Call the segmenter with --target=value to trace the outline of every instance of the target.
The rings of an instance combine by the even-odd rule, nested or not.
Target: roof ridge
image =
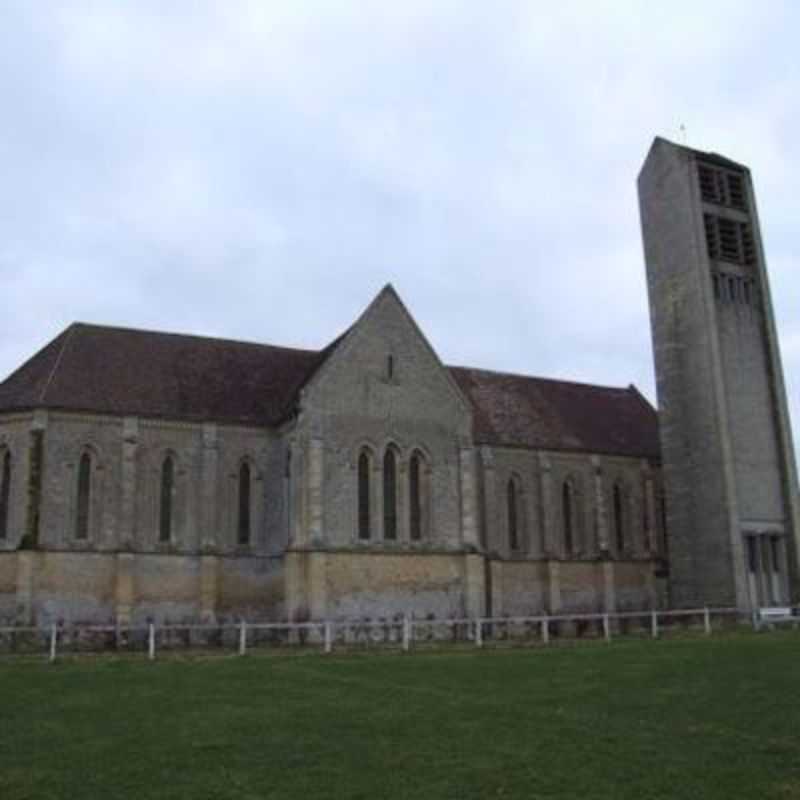
[[[319,355],[325,348],[317,349],[280,345],[256,341],[189,333],[185,333],[127,326],[92,323],[77,321],[68,327],[77,327],[92,328],[97,330],[114,331],[129,333],[161,336],[182,339],[189,339],[207,342],[213,342],[275,349],[313,355]]]
[[[68,344],[74,334],[76,328],[79,323],[73,323],[65,330],[65,336],[49,374],[40,393],[39,402],[44,403],[47,392],[54,378]]]
[[[658,413],[657,409],[639,389],[635,384],[631,383],[628,387],[628,391],[645,406],[646,406],[648,410]]]
[[[517,378],[540,381],[549,383],[570,385],[580,387],[606,390],[618,392],[629,392],[633,385],[632,384],[627,387],[614,386],[557,378],[553,378],[514,372],[486,369],[485,368],[451,365],[447,365],[447,369],[455,369],[460,370],[486,373],[492,375]]]

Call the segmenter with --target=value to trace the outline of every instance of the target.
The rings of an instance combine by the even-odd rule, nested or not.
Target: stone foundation
[[[43,625],[53,622],[106,624],[115,622],[141,624],[151,618],[158,623],[244,618],[251,620],[271,620],[285,617],[283,558],[123,553],[98,553],[21,551],[12,553],[0,553],[0,624]]]

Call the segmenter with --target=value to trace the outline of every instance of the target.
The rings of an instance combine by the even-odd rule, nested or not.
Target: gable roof
[[[499,446],[524,447],[552,450],[568,450],[658,459],[660,451],[657,412],[634,387],[614,388],[452,366],[451,371],[465,393],[472,401],[475,411],[473,429],[476,443]]]
[[[336,344],[319,352],[211,338],[74,323],[0,385],[0,411],[35,407],[104,413],[258,425],[275,425],[288,415],[299,389]]]
[[[347,331],[320,352],[237,341],[76,323],[70,326],[0,384],[0,413],[37,408],[273,427],[287,419],[297,403],[299,392],[342,342]],[[458,367],[446,368],[472,407],[476,444],[590,452],[652,458],[659,458],[657,411],[633,388],[610,388]]]

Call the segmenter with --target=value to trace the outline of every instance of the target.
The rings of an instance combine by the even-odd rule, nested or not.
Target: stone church
[[[612,388],[444,365],[391,285],[384,288],[349,329],[320,351],[83,324],[71,325],[0,384],[0,623],[145,621],[373,619],[407,613],[419,617],[503,616],[699,605],[752,607],[797,601],[798,499],[791,434],[750,173],[738,163],[656,139],[639,180],[660,413],[634,387]]]

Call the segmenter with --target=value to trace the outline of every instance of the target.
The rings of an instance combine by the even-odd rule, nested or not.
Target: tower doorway
[[[786,577],[787,562],[786,555],[785,538],[781,532],[748,531],[744,533],[748,586],[749,594],[753,608],[787,605],[789,603],[788,584]]]

